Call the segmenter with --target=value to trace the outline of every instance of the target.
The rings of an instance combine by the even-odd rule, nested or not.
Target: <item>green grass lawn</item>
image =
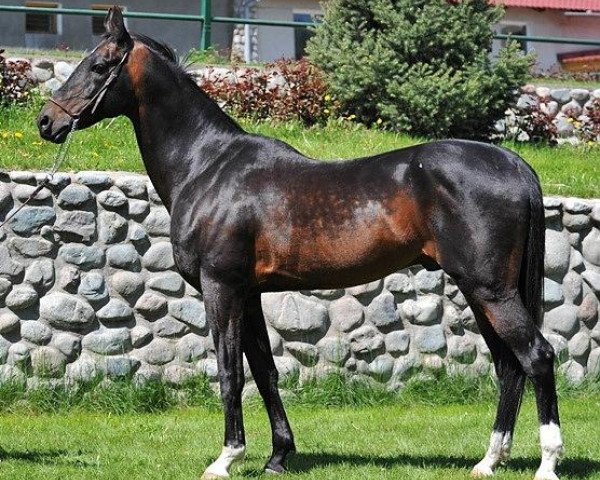
[[[220,451],[222,436],[222,415],[214,410],[192,408],[160,414],[114,416],[100,413],[26,414],[5,414],[0,416],[0,444],[5,449],[1,455],[0,478],[33,480],[38,479],[196,479]],[[352,408],[294,407],[288,409],[297,440],[298,453],[290,459],[290,479],[467,479],[471,468],[485,452],[495,409],[491,402],[441,406],[381,406]],[[600,479],[600,396],[586,398],[570,399],[562,402],[563,431],[567,448],[567,457],[559,468],[562,479]],[[516,434],[513,460],[499,471],[498,479],[531,479],[539,462],[538,431],[533,402],[530,398],[524,404]],[[270,434],[265,413],[258,407],[246,408],[248,454],[246,462],[232,471],[235,478],[258,476],[270,450]]]
[[[542,86],[552,88],[581,88],[590,90],[594,90],[600,88],[600,81],[597,80],[572,78],[566,73],[561,77],[546,77],[542,76],[538,77],[533,77],[528,80],[528,83],[538,86]]]
[[[242,121],[242,125],[249,131],[278,138],[289,143],[308,156],[325,160],[358,157],[391,150],[422,142],[423,140],[400,134],[334,122],[325,127],[305,128],[295,123],[274,124],[266,122]],[[507,144],[533,166],[540,176],[545,194],[600,198],[600,147],[548,147],[523,144]],[[87,130],[75,133],[68,160],[63,170],[122,170],[144,172],[131,125],[126,119],[120,118],[115,120],[102,122]],[[51,166],[58,147],[40,139],[34,122],[40,104],[26,108],[13,108],[3,110],[0,116],[0,169],[46,170]]]
[[[73,389],[41,387],[26,392],[21,384],[0,384],[0,478],[5,479],[195,479],[220,452],[223,423],[220,402],[205,377],[196,377],[176,389],[157,381],[138,386],[128,380],[85,384]],[[301,383],[294,376],[283,379],[284,399],[296,438],[298,453],[290,458],[288,479],[467,479],[470,470],[486,451],[497,400],[497,387],[493,377],[449,376],[441,371],[413,376],[399,392],[388,391],[382,384],[335,374]],[[589,379],[579,386],[570,385],[563,376],[557,376],[564,436],[568,454],[560,469],[563,479],[600,479],[600,443],[598,439],[600,420],[600,381]],[[514,458],[501,472],[501,479],[531,479],[539,463],[538,426],[532,389],[528,387],[515,439]],[[258,477],[270,452],[270,431],[266,414],[259,398],[251,394],[244,403],[248,451],[247,461],[232,471],[234,478]]]

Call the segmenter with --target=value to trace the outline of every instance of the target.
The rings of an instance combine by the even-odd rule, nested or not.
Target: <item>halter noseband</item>
[[[94,114],[96,110],[112,83],[116,80],[122,69],[129,55],[129,51],[127,51],[119,62],[111,71],[107,79],[100,89],[96,92],[92,98],[86,102],[82,108],[77,113],[73,113],[58,101],[50,97],[49,101],[57,106],[62,110],[70,117],[74,120],[78,120],[83,113],[87,110],[89,106],[94,104],[90,114]]]

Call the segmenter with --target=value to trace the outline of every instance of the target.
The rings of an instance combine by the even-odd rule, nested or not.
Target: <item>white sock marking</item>
[[[220,455],[205,471],[203,477],[210,478],[218,477],[227,478],[229,477],[229,470],[233,463],[243,460],[245,455],[245,446],[235,447],[224,446]]]
[[[564,452],[563,443],[559,426],[553,423],[540,426],[540,441],[542,453],[542,457],[541,464],[535,475],[535,480],[559,480],[555,472],[556,465],[561,458]]]
[[[503,432],[494,431],[491,436],[488,450],[484,458],[472,469],[472,477],[485,477],[492,476],[496,467],[503,458],[504,434]]]
[[[502,442],[502,449],[500,463],[504,463],[509,460],[511,452],[512,446],[512,440],[513,442],[512,434],[508,432],[507,431],[504,435]]]

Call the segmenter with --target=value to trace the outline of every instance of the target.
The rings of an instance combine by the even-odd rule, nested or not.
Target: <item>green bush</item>
[[[483,138],[489,136],[496,122],[515,98],[517,89],[525,83],[533,58],[521,53],[514,42],[509,43],[493,61],[489,55],[493,38],[492,26],[504,15],[501,8],[490,6],[487,0],[465,0],[458,2],[443,0],[331,0],[327,5],[324,23],[317,28],[308,46],[309,58],[324,71],[332,92],[345,108],[367,124],[384,122],[389,128],[432,137],[446,137]]]

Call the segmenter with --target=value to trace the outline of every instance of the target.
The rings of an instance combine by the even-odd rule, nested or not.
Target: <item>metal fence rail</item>
[[[286,21],[217,16],[212,16],[212,0],[200,0],[200,15],[127,11],[123,12],[123,17],[160,20],[201,22],[200,49],[210,48],[211,42],[212,23],[237,24],[294,28],[314,27],[319,24],[312,22]],[[102,10],[67,8],[50,8],[0,5],[0,12],[35,13],[42,13],[87,16],[103,16],[107,13]],[[560,37],[534,36],[495,34],[493,39],[502,40],[509,39],[537,43],[552,43],[591,46],[600,46],[600,39],[591,39]]]

